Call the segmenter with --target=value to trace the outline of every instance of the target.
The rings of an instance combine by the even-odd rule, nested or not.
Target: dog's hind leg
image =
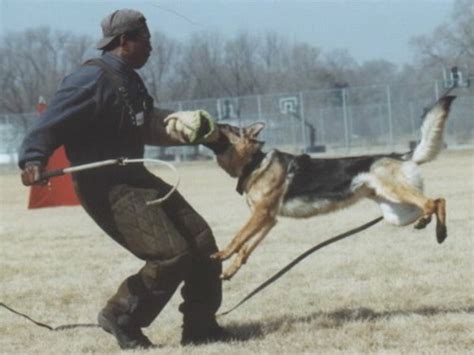
[[[446,203],[445,199],[441,198],[436,200],[437,207],[436,212],[437,223],[436,226],[436,232],[437,240],[440,244],[445,240],[447,236],[446,217]]]
[[[432,199],[428,198],[419,190],[407,184],[396,181],[392,182],[387,179],[380,179],[376,190],[376,194],[395,202],[406,203],[414,205],[422,210],[423,216],[419,219],[415,225],[415,228],[424,228],[431,220],[432,215],[435,214],[437,222],[436,231],[437,240],[440,243],[445,240],[447,236],[445,200],[441,198],[439,199]]]
[[[431,215],[430,216],[426,216],[419,218],[416,222],[414,226],[415,229],[424,229],[431,221],[432,220]]]
[[[402,198],[403,202],[412,203],[420,207],[423,211],[423,216],[416,222],[415,227],[419,229],[423,228],[431,222],[432,217],[433,213],[436,217],[436,236],[438,243],[442,243],[446,239],[447,235],[446,218],[446,204],[445,199],[441,198],[433,200],[422,195],[419,193],[419,197],[414,194],[403,195]]]
[[[414,227],[417,229],[421,229],[426,227],[426,225],[430,223],[432,219],[432,214],[435,214],[436,218],[436,235],[437,241],[441,244],[445,240],[447,236],[446,215],[446,203],[444,198],[441,198],[433,200],[429,199],[428,200],[433,208],[429,211],[433,211],[428,215],[425,209],[424,211],[425,215],[419,219],[416,223]]]
[[[250,245],[246,244],[241,247],[238,254],[234,259],[231,265],[222,273],[221,278],[227,280],[231,278],[240,268],[244,264],[245,264],[248,258],[253,251],[258,245],[262,241],[277,222],[275,219],[270,224],[266,225],[259,233],[256,239],[252,241]]]

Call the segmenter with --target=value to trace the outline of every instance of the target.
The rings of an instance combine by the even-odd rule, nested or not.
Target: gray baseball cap
[[[118,36],[136,30],[148,30],[145,17],[141,12],[129,9],[120,9],[106,16],[101,22],[103,37],[97,44],[97,49],[102,49],[107,46],[110,42]]]

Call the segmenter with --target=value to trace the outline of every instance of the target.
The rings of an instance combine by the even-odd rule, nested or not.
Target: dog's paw
[[[229,280],[235,275],[239,268],[235,265],[234,264],[230,266],[225,270],[224,270],[220,276],[220,279],[225,280]]]
[[[232,253],[230,253],[225,250],[222,250],[210,255],[211,259],[213,259],[223,261],[228,259],[231,257]]]
[[[440,244],[444,242],[444,241],[447,237],[447,229],[446,225],[442,224],[438,224],[436,227],[436,234],[437,242]]]
[[[211,260],[212,259],[221,260],[220,257],[220,252],[217,252],[210,255]]]
[[[210,255],[210,258],[221,261],[225,260],[229,257],[225,251],[219,251],[215,253]]]
[[[231,279],[233,275],[229,274],[225,272],[224,272],[220,275],[220,279],[223,280],[229,280]]]
[[[424,229],[431,221],[431,216],[427,217],[423,217],[418,220],[414,226],[415,229]]]
[[[233,260],[231,264],[224,270],[220,276],[221,280],[229,280],[236,274],[243,264],[242,261],[241,255],[237,255]]]

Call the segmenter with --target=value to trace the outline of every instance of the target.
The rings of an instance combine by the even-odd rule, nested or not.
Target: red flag
[[[35,185],[31,187],[29,200],[28,209],[32,209],[45,207],[62,206],[71,206],[80,204],[78,199],[74,191],[72,180],[70,174],[50,179],[49,184],[45,186],[39,185]],[[46,169],[47,171],[55,169],[64,168],[70,166],[65,154],[64,147],[61,146],[53,153],[48,162]],[[40,96],[36,109],[40,116],[45,110],[47,106],[44,99]]]

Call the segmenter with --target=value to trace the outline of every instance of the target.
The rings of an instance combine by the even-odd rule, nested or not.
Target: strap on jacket
[[[109,67],[105,62],[98,58],[88,60],[81,65],[85,66],[90,65],[99,67],[103,69],[107,76],[110,80],[115,89],[118,93],[128,112],[129,116],[133,119],[135,116],[135,111],[131,102],[130,97],[123,82],[122,78]],[[122,119],[123,121],[123,114]]]

